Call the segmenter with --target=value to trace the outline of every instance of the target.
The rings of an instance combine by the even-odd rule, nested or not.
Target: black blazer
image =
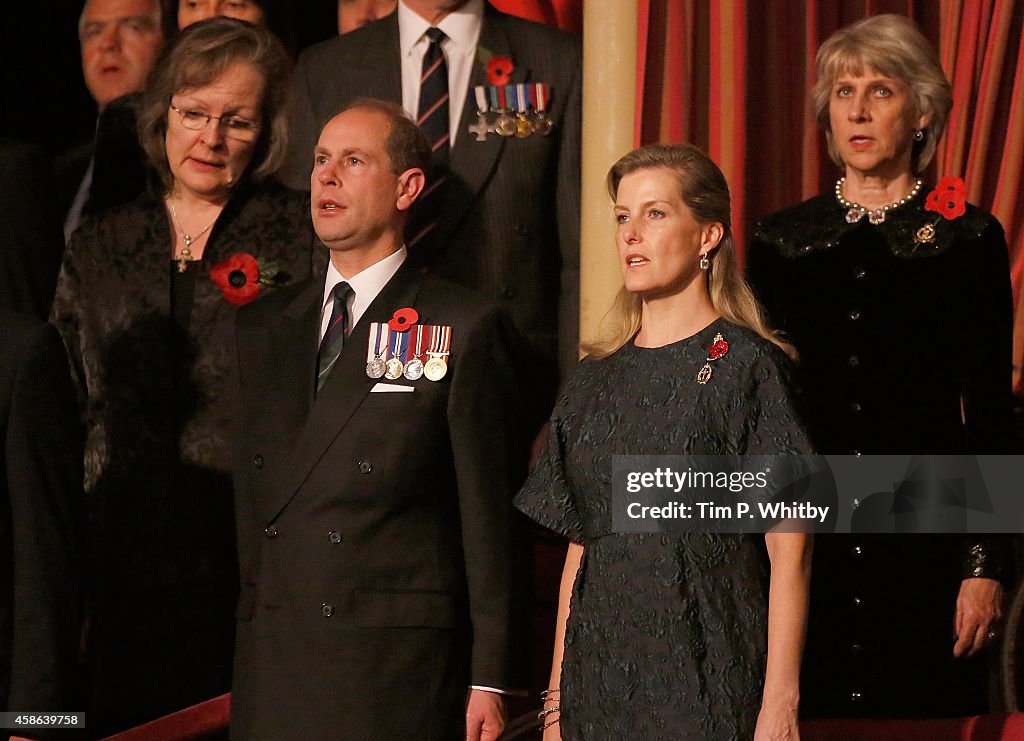
[[[458,287],[421,274],[407,263],[389,282],[357,324],[326,384],[314,400],[313,391],[323,283],[317,279],[241,310],[237,330],[243,441],[236,480],[236,517],[242,578],[233,690],[232,731],[236,738],[449,739],[464,737],[464,703],[469,684],[506,688],[518,684],[512,653],[516,575],[511,499],[522,479],[526,463],[515,368],[515,331],[504,312]],[[442,381],[381,381],[415,388],[412,392],[376,393],[365,371],[370,321],[388,321],[396,309],[410,306],[418,310],[421,322],[454,327],[448,374]]]
[[[49,324],[0,308],[0,433],[3,441],[0,474],[4,495],[0,504],[0,660],[0,709],[14,711],[59,711],[80,709],[74,696],[84,588],[82,567],[83,511],[81,436],[66,358],[57,332]]]
[[[578,354],[581,77],[581,46],[578,38],[557,29],[509,16],[486,5],[478,48],[509,57],[516,66],[510,82],[547,82],[553,90],[549,115],[556,124],[551,134],[520,139],[491,134],[481,143],[466,128],[477,119],[472,86],[488,84],[484,63],[475,63],[450,162],[450,170],[438,227],[413,249],[412,258],[431,265],[439,276],[476,290],[485,297],[506,307],[520,329],[548,361],[559,357],[563,374],[576,365]],[[308,189],[313,151],[323,125],[356,98],[369,96],[402,103],[398,13],[352,32],[309,48],[299,58],[293,83],[290,152],[280,177],[292,187]]]

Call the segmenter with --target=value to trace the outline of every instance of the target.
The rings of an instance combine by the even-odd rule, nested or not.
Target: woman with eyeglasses
[[[91,686],[90,729],[101,734],[136,724],[223,693],[230,685],[237,566],[234,541],[231,466],[232,391],[237,370],[231,346],[236,306],[310,274],[315,238],[310,225],[308,197],[268,181],[285,148],[285,98],[289,63],[279,43],[264,28],[233,19],[215,18],[192,25],[177,37],[153,72],[139,115],[140,140],[154,174],[152,187],[135,200],[85,221],[66,251],[51,318],[66,342],[87,428],[85,467],[91,530],[91,600],[87,641]]]

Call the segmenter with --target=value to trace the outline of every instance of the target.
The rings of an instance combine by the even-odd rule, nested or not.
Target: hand
[[[757,720],[754,736],[754,741],[799,741],[798,710],[784,703],[772,703],[770,704],[762,704]]]
[[[496,741],[504,729],[506,722],[505,708],[502,696],[497,693],[472,688],[469,693],[466,712],[467,741]]]
[[[996,637],[997,625],[1002,617],[1003,587],[997,580],[976,577],[964,579],[961,584],[956,606],[955,627],[956,642],[953,649],[953,655],[958,658],[974,656]]]

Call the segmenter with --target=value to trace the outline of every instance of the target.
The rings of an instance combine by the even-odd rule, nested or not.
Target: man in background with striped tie
[[[522,685],[514,630],[522,627],[517,531],[510,502],[525,474],[526,427],[516,368],[522,361],[517,330],[504,310],[462,287],[425,274],[411,260],[403,240],[408,215],[429,185],[430,146],[423,132],[393,103],[363,98],[328,122],[317,143],[310,180],[313,225],[331,257],[326,276],[276,290],[238,312],[240,454],[235,483],[241,581],[232,705],[232,738],[454,741],[495,741],[504,726],[503,694]]]
[[[563,378],[576,363],[578,346],[581,59],[580,39],[560,30],[503,14],[481,0],[400,0],[395,14],[310,48],[299,57],[293,84],[290,155],[280,177],[292,187],[307,187],[316,138],[324,123],[354,99],[369,95],[401,104],[429,137],[436,177],[408,231],[409,257],[445,278],[468,287],[505,307],[532,345],[541,380],[534,396],[553,397],[560,365]]]

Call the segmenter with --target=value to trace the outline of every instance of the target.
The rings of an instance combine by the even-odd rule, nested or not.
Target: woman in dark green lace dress
[[[807,605],[810,537],[799,533],[770,533],[766,536],[707,534],[619,534],[612,527],[612,459],[614,455],[802,453],[810,450],[790,400],[786,349],[763,324],[755,301],[737,271],[729,224],[729,189],[719,169],[695,147],[654,145],[620,159],[608,176],[615,205],[618,253],[625,283],[617,308],[623,323],[617,337],[595,349],[568,383],[552,415],[548,448],[515,502],[523,512],[571,540],[562,579],[554,661],[546,710],[545,740],[797,738],[797,684]]]

